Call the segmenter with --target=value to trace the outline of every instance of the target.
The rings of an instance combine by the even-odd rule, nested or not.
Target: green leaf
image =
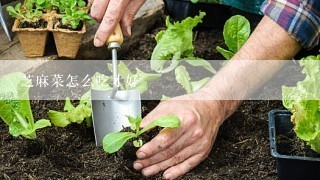
[[[143,145],[143,141],[140,139],[141,140],[137,140],[133,141],[133,145],[138,148],[142,146]]]
[[[213,74],[216,74],[217,72],[211,65],[208,61],[201,59],[197,59],[199,60],[186,60],[187,63],[195,67],[203,67]]]
[[[128,119],[131,125],[131,129],[134,131],[140,128],[140,125],[142,121],[142,117],[141,116],[137,116],[136,118],[129,116],[128,115]]]
[[[42,119],[37,121],[36,122],[34,126],[34,129],[41,129],[46,127],[51,126],[51,124],[49,120]]]
[[[16,137],[20,136],[24,129],[25,131],[25,128],[18,122],[12,122],[9,126],[9,132],[12,136]]]
[[[185,67],[180,65],[180,66],[177,67],[175,71],[175,74],[177,82],[185,89],[188,94],[190,94],[194,91],[192,91],[192,87],[190,81],[191,79],[188,72]]]
[[[64,111],[70,111],[74,109],[76,108],[72,105],[70,98],[67,97],[65,101]]]
[[[79,1],[78,2],[78,6],[81,7],[85,7],[86,6],[86,2],[81,0]]]
[[[200,23],[205,15],[205,13],[200,11],[199,16],[195,16],[194,18],[189,17],[184,20],[180,22],[176,22],[172,24],[169,17],[167,17],[166,22],[167,29],[162,31],[157,34],[156,38],[157,44],[153,51],[151,59],[151,63],[155,60],[177,60],[193,56],[194,47],[192,43],[193,39],[193,34],[192,29]],[[151,65],[151,69],[159,72],[159,71],[163,70],[163,63],[160,61],[152,64]]]
[[[114,132],[116,133],[111,133],[105,136],[103,140],[103,147],[104,151],[111,154],[112,153],[116,152],[124,145],[126,141],[135,137],[137,136],[134,133],[130,132]]]
[[[15,9],[13,9],[17,12],[20,12],[21,7],[21,3],[18,3],[15,7]]]
[[[250,25],[249,21],[244,17],[240,15],[236,15],[232,17],[225,23],[223,34],[225,40],[225,44],[228,46],[229,50],[235,53],[239,51],[239,50],[247,40],[251,32]]]
[[[51,109],[48,113],[48,116],[53,124],[55,125],[53,126],[60,127],[65,127],[70,124],[72,123],[68,120],[67,119],[67,112],[60,112],[52,110]]]
[[[212,79],[208,77],[203,79],[199,81],[197,81],[191,82],[192,91],[194,92],[200,89],[205,85]]]
[[[305,79],[297,83],[295,87],[283,87],[282,95],[283,97],[283,105],[289,110],[293,113],[291,120],[294,124],[294,130],[298,137],[306,142],[314,150],[318,153],[320,153],[320,120],[319,122],[320,113],[320,56],[310,56],[306,58],[299,61],[301,66],[304,68],[302,72],[306,75]]]
[[[94,90],[98,90],[105,91],[112,90],[112,88],[109,84],[111,81],[112,83],[112,78],[105,75],[101,73],[97,72],[91,79],[91,88]]]
[[[230,60],[234,55],[234,53],[225,49],[220,47],[221,46],[217,46],[216,49],[219,53],[221,53],[226,60]]]
[[[139,89],[141,94],[148,90],[148,85],[149,83],[158,79],[161,77],[161,74],[150,73],[146,73],[137,68],[136,69],[136,74],[135,74],[131,76],[132,77],[128,76],[127,77],[123,79],[125,79],[126,89]]]
[[[157,126],[167,128],[175,128],[180,127],[181,122],[179,118],[176,116],[170,115],[172,116],[164,116],[159,118],[155,120],[145,127],[140,131],[139,135]]]

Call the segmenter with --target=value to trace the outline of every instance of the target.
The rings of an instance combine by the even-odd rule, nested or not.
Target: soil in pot
[[[29,22],[20,23],[17,19],[14,23],[12,31],[17,33],[19,39],[25,55],[27,57],[40,57],[44,55],[45,53],[45,48],[48,38],[48,28],[50,25],[47,21],[43,20],[38,21],[40,22],[32,23],[27,23]]]

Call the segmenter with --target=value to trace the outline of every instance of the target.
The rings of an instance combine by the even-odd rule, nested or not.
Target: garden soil
[[[120,179],[143,179],[140,173],[132,169],[132,165],[123,153],[119,153],[110,155],[106,154],[101,147],[96,147],[95,145],[93,129],[84,125],[73,124],[65,128],[50,127],[39,131],[36,140],[32,141],[20,137],[16,138],[11,137],[8,133],[8,127],[0,120],[0,179]],[[207,159],[180,179],[276,179],[275,159],[271,157],[269,150],[268,127],[267,115],[270,110],[277,109],[284,109],[280,101],[245,101],[235,113],[222,126],[219,131],[218,136],[211,152]],[[214,48],[218,45],[223,45],[222,30],[206,29],[196,31],[194,39],[195,39],[196,56],[208,59],[223,59]],[[119,59],[150,59],[152,51],[156,44],[154,39],[157,32],[164,29],[164,22],[162,19],[157,26],[137,42],[133,44],[129,50]],[[45,118],[47,117],[46,113],[51,109],[58,110],[62,110],[64,105],[64,101],[31,101],[32,107],[36,119]],[[143,115],[145,115],[157,106],[160,101],[143,101]],[[162,179],[161,173],[149,179]],[[134,154],[133,148],[130,152]]]

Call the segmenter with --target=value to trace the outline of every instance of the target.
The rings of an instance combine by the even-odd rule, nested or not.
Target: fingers
[[[144,3],[147,0],[131,0],[128,6],[125,11],[121,20],[121,27],[123,32],[125,36],[131,36],[131,29],[134,18],[136,14],[140,8]]]
[[[206,158],[206,155],[200,154],[196,154],[198,155],[195,155],[186,160],[181,163],[174,166],[165,171],[163,175],[164,179],[175,179],[182,175],[186,174],[188,172],[195,167]]]
[[[190,147],[188,147],[176,154],[170,158],[166,160],[148,167],[142,170],[142,174],[147,177],[152,176],[171,167],[181,163],[182,162],[191,157],[194,153]]]
[[[91,8],[91,13],[90,13],[92,18],[96,20],[96,21],[100,23],[101,22],[104,15],[108,6],[110,0],[90,0],[93,2]]]
[[[130,0],[110,0],[109,5],[108,3],[107,9],[104,15],[100,25],[95,36],[94,43],[94,44],[96,47],[100,47],[104,45],[111,32],[112,34],[116,26],[119,22],[121,18],[123,15],[125,9],[129,3]],[[98,0],[95,0],[94,3],[97,1]]]
[[[150,157],[154,155],[171,146],[183,133],[183,131],[174,129],[165,128],[154,138],[139,149],[136,154],[138,159],[145,159]],[[174,153],[172,150],[166,152],[167,154],[167,158],[171,157]]]

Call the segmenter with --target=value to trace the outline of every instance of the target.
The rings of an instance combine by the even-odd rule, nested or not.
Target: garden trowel
[[[120,48],[123,41],[123,36],[119,23],[112,35],[111,34],[107,41],[108,49],[112,50],[113,83],[113,87],[112,91],[91,90],[92,109],[93,115],[93,122],[96,145],[100,146],[106,134],[119,131],[126,127],[130,126],[127,116],[135,117],[141,115],[141,99],[139,90],[118,90],[119,82],[118,72],[117,51]]]

